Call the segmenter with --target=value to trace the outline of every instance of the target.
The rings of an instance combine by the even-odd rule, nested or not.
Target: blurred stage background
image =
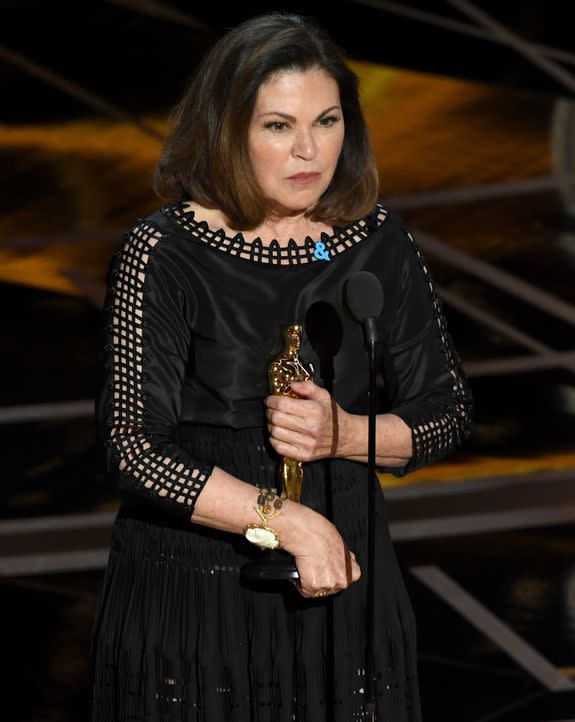
[[[2,22],[0,146],[4,168],[0,233],[0,292],[3,310],[3,383],[0,413],[3,441],[0,573],[3,603],[3,636],[9,669],[4,676],[11,721],[69,722],[86,718],[88,637],[118,497],[104,469],[93,418],[99,316],[106,266],[126,229],[161,203],[150,191],[151,172],[168,126],[168,115],[200,56],[223,31],[245,18],[272,8],[311,14],[335,36],[360,78],[363,100],[378,159],[384,202],[402,214],[421,246],[443,301],[450,332],[472,384],[476,404],[473,437],[452,457],[400,479],[381,475],[396,545],[419,622],[424,719],[445,722],[555,722],[575,719],[575,444],[575,180],[575,49],[564,4],[538,1],[421,2],[249,3],[224,10],[182,1],[120,0],[90,4],[22,2],[0,2]]]

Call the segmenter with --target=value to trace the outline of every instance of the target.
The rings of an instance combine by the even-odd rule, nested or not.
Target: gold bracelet
[[[253,507],[264,523],[282,514],[280,511],[283,502],[287,497],[283,490],[278,497],[276,488],[272,487],[273,488],[260,488],[257,501],[257,507]]]
[[[278,496],[276,488],[261,488],[258,493],[257,507],[253,507],[262,520],[263,524],[249,524],[244,528],[243,533],[247,540],[255,544],[263,549],[276,549],[281,546],[280,538],[276,531],[267,524],[269,520],[281,515],[281,506],[286,497],[285,492]]]

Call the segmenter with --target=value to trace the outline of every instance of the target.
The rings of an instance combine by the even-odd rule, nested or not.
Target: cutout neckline
[[[265,245],[260,237],[248,242],[241,231],[230,237],[223,228],[216,228],[209,225],[207,221],[197,219],[195,210],[187,207],[187,199],[179,199],[168,203],[161,207],[162,212],[182,229],[191,234],[194,238],[219,250],[246,260],[260,264],[289,266],[319,263],[327,265],[338,255],[361,242],[384,222],[388,213],[381,203],[377,203],[372,211],[360,219],[344,227],[334,226],[334,234],[322,232],[318,241],[308,235],[302,243],[297,243],[292,237],[284,247],[275,239]]]

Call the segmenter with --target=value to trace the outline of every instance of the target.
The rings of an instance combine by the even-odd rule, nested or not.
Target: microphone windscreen
[[[379,316],[383,307],[383,291],[380,283],[376,276],[370,272],[366,271],[359,271],[352,274],[347,280],[345,286],[345,292],[347,304],[352,314],[358,321],[362,323],[368,318],[375,318]]]

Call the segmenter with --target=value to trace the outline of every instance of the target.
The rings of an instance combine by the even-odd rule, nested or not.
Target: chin
[[[317,199],[307,204],[303,205],[301,203],[297,205],[283,206],[282,207],[280,215],[300,215],[305,213],[313,208],[317,202]]]
[[[282,199],[281,206],[293,213],[303,212],[315,206],[323,193],[323,191],[320,193],[317,192],[313,193],[301,193],[291,197]]]

